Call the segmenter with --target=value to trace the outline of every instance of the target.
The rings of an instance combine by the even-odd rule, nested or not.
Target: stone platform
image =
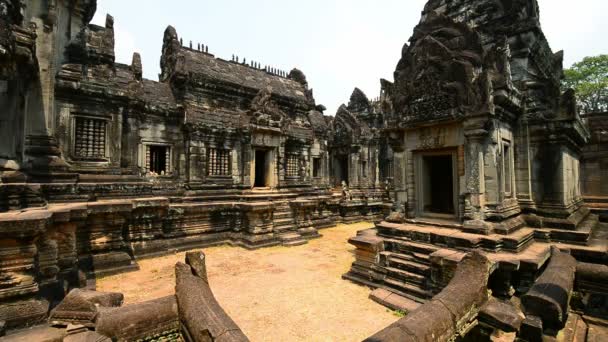
[[[376,205],[361,201],[357,210],[347,209],[348,219],[344,219],[342,207],[346,205],[339,193],[310,189],[293,189],[289,190],[199,191],[189,191],[182,196],[106,199],[88,202],[53,203],[43,207],[0,213],[0,272],[2,284],[0,288],[0,321],[6,321],[6,329],[12,329],[27,326],[44,320],[48,312],[70,289],[84,287],[89,279],[138,269],[137,260],[221,244],[229,244],[251,249],[280,245],[293,246],[304,244],[309,240],[320,237],[319,230],[334,226],[342,221],[361,220],[375,221],[383,211],[382,200]]]
[[[608,260],[608,244],[604,236],[608,230],[608,225],[598,223],[597,216],[589,215],[577,231],[523,227],[507,235],[497,234],[484,235],[469,233],[456,223],[438,225],[431,225],[431,221],[420,220],[402,224],[381,222],[373,229],[360,231],[357,236],[350,239],[349,243],[357,247],[355,254],[356,259],[351,268],[343,277],[361,284],[388,291],[419,303],[425,302],[443,289],[451,278],[458,262],[470,251],[480,251],[497,266],[489,287],[496,293],[507,296],[516,292],[523,293],[527,291],[539,272],[544,266],[549,257],[551,247],[555,246],[582,261],[605,264]],[[552,237],[563,237],[563,241],[570,237],[576,237],[567,242],[555,241]],[[578,235],[585,238],[577,239]]]

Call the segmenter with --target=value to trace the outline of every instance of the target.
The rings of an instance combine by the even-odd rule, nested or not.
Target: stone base
[[[39,300],[34,299],[30,300],[27,300],[11,302],[0,305],[0,321],[5,321],[5,329],[9,330],[17,328],[30,327],[41,323],[46,320],[49,309],[49,302],[45,300]]]

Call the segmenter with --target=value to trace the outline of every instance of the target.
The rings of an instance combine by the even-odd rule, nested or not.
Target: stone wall
[[[335,199],[330,195],[323,197],[313,195],[303,198],[297,193],[266,194],[263,200],[255,192],[244,196],[239,193],[219,199],[222,193],[218,192],[214,198],[191,197],[103,200],[94,202],[54,204],[45,209],[34,209],[0,214],[0,254],[4,255],[0,267],[4,285],[0,291],[0,320],[6,321],[9,329],[39,322],[49,307],[71,289],[84,286],[88,278],[135,270],[139,259],[220,244],[238,245],[247,248],[257,248],[282,244],[287,246],[304,243],[309,239],[319,237],[317,230],[332,226],[343,220],[375,219],[366,203],[361,203],[361,211],[353,210],[347,218],[340,215],[340,198]],[[20,309],[24,314],[15,315]]]
[[[601,220],[608,220],[608,182],[604,181],[608,178],[608,126],[606,123],[607,113],[599,113],[595,114],[588,114],[584,116],[591,131],[591,140],[589,144],[584,147],[581,162],[581,190],[587,204],[595,211],[601,214]]]

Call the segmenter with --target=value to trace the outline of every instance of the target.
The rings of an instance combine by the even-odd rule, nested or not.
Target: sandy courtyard
[[[354,260],[352,253],[355,248],[347,243],[348,238],[354,236],[357,230],[368,228],[371,224],[344,225],[321,231],[322,238],[311,241],[305,245],[291,248],[277,247],[251,251],[236,247],[222,246],[205,249],[210,285],[218,301],[252,341],[360,341],[385,327],[399,318],[393,313],[368,299],[369,289],[341,279],[341,275],[347,271]],[[126,305],[174,294],[174,263],[184,260],[184,253],[140,261],[141,271],[104,278],[97,281],[98,291],[115,291],[124,293]]]

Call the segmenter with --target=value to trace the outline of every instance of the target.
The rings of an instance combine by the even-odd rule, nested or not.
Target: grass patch
[[[395,315],[397,317],[402,318],[406,316],[407,314],[407,312],[402,310],[395,310],[397,311],[393,311],[393,315]]]

